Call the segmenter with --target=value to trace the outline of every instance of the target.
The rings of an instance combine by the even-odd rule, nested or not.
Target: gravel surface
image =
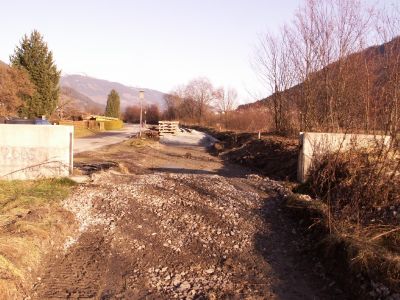
[[[296,233],[295,226],[281,213],[280,204],[286,189],[278,182],[250,174],[245,175],[230,171],[229,167],[219,162],[222,172],[195,172],[200,165],[205,167],[207,155],[202,149],[178,150],[172,146],[157,149],[157,159],[147,163],[149,170],[143,174],[123,174],[113,170],[92,174],[91,182],[79,186],[71,197],[65,200],[64,207],[75,215],[80,229],[65,242],[64,251],[51,255],[34,289],[33,299],[57,299],[61,298],[82,299],[337,299],[345,298],[340,290],[326,277],[318,264],[302,254],[303,241],[301,235]],[[155,149],[147,148],[132,153],[132,160],[142,157],[140,163],[143,168]],[[175,171],[154,171],[156,166],[162,166],[171,161],[174,156]],[[192,172],[176,172],[181,165]],[[217,162],[210,157],[211,170]],[[177,158],[180,150],[183,158]],[[187,151],[192,153],[189,157]]]

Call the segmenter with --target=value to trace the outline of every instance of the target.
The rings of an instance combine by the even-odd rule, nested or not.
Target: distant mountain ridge
[[[71,88],[80,94],[85,96],[97,103],[105,107],[108,95],[113,88],[119,93],[121,100],[121,109],[124,110],[127,106],[138,105],[140,104],[139,99],[139,92],[140,88],[130,87],[117,82],[112,82],[107,80],[99,79],[88,76],[73,74],[75,75],[66,75],[61,77],[60,83],[62,88]],[[156,104],[161,109],[165,109],[164,97],[164,93],[156,90],[143,88],[145,95],[144,105]]]
[[[60,91],[60,99],[61,103],[71,110],[72,109],[83,112],[95,114],[103,113],[105,109],[105,105],[100,104],[93,101],[93,100],[70,87],[61,86]]]

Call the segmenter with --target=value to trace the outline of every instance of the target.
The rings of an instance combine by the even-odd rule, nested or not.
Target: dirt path
[[[198,147],[181,147],[152,144],[130,146],[126,143],[122,146],[115,146],[96,154],[90,153],[82,156],[82,161],[107,160],[117,161],[121,166],[120,171],[112,170],[94,174],[90,183],[79,186],[72,197],[65,201],[65,207],[74,213],[80,222],[80,231],[67,242],[63,253],[56,253],[50,257],[34,289],[33,299],[169,299],[173,298],[190,299],[334,299],[345,298],[330,280],[325,279],[317,264],[302,254],[303,242],[301,235],[296,233],[295,226],[280,212],[280,200],[275,191],[280,186],[275,182],[261,178],[235,166],[227,166]]]

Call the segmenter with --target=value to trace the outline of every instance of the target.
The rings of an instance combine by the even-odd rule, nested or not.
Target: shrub
[[[377,151],[361,152],[351,151],[344,153],[337,153],[329,154],[320,159],[314,166],[309,179],[308,186],[312,193],[328,204],[335,221],[346,221],[364,227],[382,225],[388,226],[398,224],[399,217],[397,216],[400,211],[400,176],[398,170],[399,169],[397,152],[388,150],[388,152],[384,151]]]
[[[121,120],[108,120],[104,122],[104,126],[105,130],[112,130],[121,129],[123,126],[123,121]]]

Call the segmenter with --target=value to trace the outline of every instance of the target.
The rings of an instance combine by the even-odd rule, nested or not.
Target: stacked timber
[[[161,136],[167,134],[176,134],[179,130],[179,121],[161,121],[157,122],[159,123],[159,135]]]

